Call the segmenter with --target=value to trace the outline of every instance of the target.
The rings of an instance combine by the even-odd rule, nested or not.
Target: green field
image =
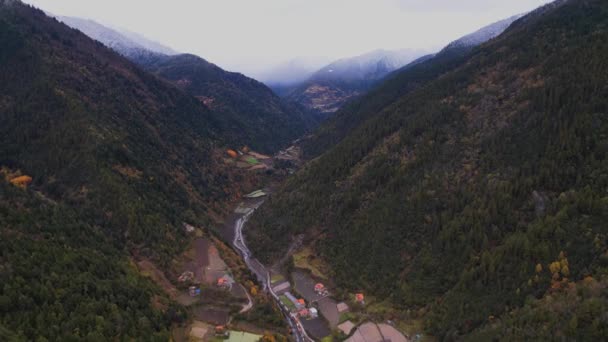
[[[244,160],[249,164],[254,165],[256,165],[260,163],[256,158],[252,157],[249,157]]]
[[[271,282],[274,283],[280,282],[285,280],[284,276],[280,274],[273,274],[271,278]]]
[[[291,310],[295,309],[296,308],[294,303],[289,300],[286,296],[283,295],[279,296],[279,297],[282,303],[283,303]]]
[[[230,331],[230,335],[229,339],[225,340],[228,342],[255,342],[259,341],[262,337],[261,335],[258,335],[250,333],[239,331]]]

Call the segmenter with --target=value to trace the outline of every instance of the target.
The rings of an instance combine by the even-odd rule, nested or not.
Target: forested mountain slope
[[[241,144],[248,145],[257,150],[268,153],[275,152],[313,128],[318,124],[318,119],[302,107],[281,99],[262,83],[238,73],[228,72],[211,63],[195,55],[182,54],[171,56],[159,56],[141,64],[145,69],[173,83],[178,87],[197,98],[214,112],[219,120],[224,131],[229,133],[230,140]]]
[[[140,68],[108,48],[37,10],[14,0],[0,0],[0,156],[0,331],[30,340],[121,339],[168,340],[167,328],[176,311],[155,298],[156,310],[152,306],[152,295],[157,291],[138,275],[127,259],[130,254],[146,257],[161,265],[170,261],[186,240],[182,222],[206,226],[212,224],[211,215],[222,210],[222,202],[232,199],[247,180],[224,169],[215,148],[224,146],[227,137],[215,115],[197,100]],[[21,189],[7,182],[20,175],[30,176],[33,182]]]
[[[379,113],[348,133],[343,140],[299,171],[252,217],[247,237],[256,252],[268,263],[285,253],[293,235],[305,234],[319,256],[328,261],[340,286],[369,293],[389,300],[402,309],[423,307],[427,331],[445,339],[468,337],[476,339],[532,340],[562,336],[566,339],[602,340],[608,330],[605,310],[608,300],[605,283],[608,268],[608,196],[608,2],[598,0],[573,0],[554,3],[519,20],[498,38],[471,52],[453,68],[379,109]],[[585,309],[566,310],[579,302]],[[586,279],[593,285],[578,285],[574,283]]]
[[[168,48],[153,45],[149,48],[150,44],[143,45],[122,33],[90,20],[68,17],[58,17],[58,19],[99,41],[154,74],[169,81],[182,90],[195,97],[212,111],[219,125],[233,144],[248,145],[257,150],[268,153],[275,152],[317,125],[319,120],[301,106],[280,99],[265,85],[239,73],[229,72],[195,55],[170,53]]]
[[[366,94],[347,103],[317,129],[313,133],[310,137],[302,141],[304,155],[309,158],[315,157],[341,141],[349,132],[377,114],[386,107],[408,93],[422,87],[428,82],[453,69],[465,62],[465,57],[476,47],[503,32],[507,27],[521,16],[513,16],[513,17],[494,23],[449,44],[437,54],[424,56],[388,75],[384,81],[375,86]]]

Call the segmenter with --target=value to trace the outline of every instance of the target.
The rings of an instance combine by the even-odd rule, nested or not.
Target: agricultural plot
[[[239,331],[230,331],[230,337],[225,341],[228,342],[255,342],[259,341],[262,337],[261,335],[258,335],[250,333]]]
[[[329,297],[327,297],[318,301],[318,308],[322,315],[326,318],[330,325],[330,327],[335,328],[338,324],[340,319],[340,315],[337,309],[337,302]]]
[[[284,295],[279,296],[279,297],[282,303],[290,310],[294,310],[296,309],[295,304],[288,299],[285,295]]]
[[[304,319],[300,320],[302,325],[308,334],[318,340],[320,340],[327,336],[331,335],[331,331],[324,320],[319,317],[317,318],[308,320]]]
[[[371,322],[367,322],[358,327],[354,334],[345,341],[348,342],[379,342],[383,341],[400,342],[408,342],[409,340],[400,332],[393,327],[387,324],[378,324]]]

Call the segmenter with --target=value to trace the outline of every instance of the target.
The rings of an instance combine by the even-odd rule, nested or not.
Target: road
[[[243,229],[246,222],[253,213],[257,207],[242,214],[234,223],[234,235],[233,246],[239,251],[247,266],[257,277],[264,290],[269,292],[271,296],[275,301],[282,312],[284,317],[291,329],[296,342],[312,342],[314,340],[308,336],[298,318],[289,311],[283,304],[276,293],[272,290],[270,273],[258,260],[254,258],[251,252],[247,246],[243,234]]]
[[[248,300],[248,303],[242,306],[244,307],[238,312],[242,314],[250,310],[253,306],[253,301],[249,293],[245,287],[243,285],[239,284],[247,296]]]

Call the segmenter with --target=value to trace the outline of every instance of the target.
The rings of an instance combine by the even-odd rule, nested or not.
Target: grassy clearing
[[[308,270],[316,277],[324,279],[328,279],[326,278],[324,270],[328,269],[328,266],[319,258],[314,254],[311,248],[307,247],[301,250],[293,255],[294,265],[295,267]]]
[[[344,322],[349,320],[355,324],[359,322],[360,320],[359,316],[357,314],[350,312],[346,312],[341,314],[340,313],[339,324],[344,323]]]
[[[296,308],[294,303],[289,300],[286,296],[283,295],[279,296],[279,297],[282,303],[286,305],[289,310],[293,310]]]
[[[271,283],[275,283],[284,281],[285,279],[283,275],[279,274],[273,274],[271,278]]]
[[[258,335],[250,333],[239,331],[230,331],[230,335],[229,339],[223,341],[232,342],[255,342],[259,341],[262,337],[261,335]]]
[[[244,160],[249,164],[254,165],[256,165],[260,163],[256,158],[252,157],[249,157]]]
[[[321,342],[333,342],[333,340],[334,340],[332,335],[328,335],[330,336],[327,336],[322,339],[321,338]]]

